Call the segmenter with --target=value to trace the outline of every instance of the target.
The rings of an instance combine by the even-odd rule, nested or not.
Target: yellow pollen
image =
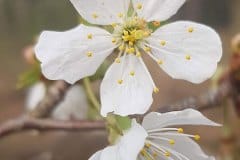
[[[123,43],[120,47],[119,45],[119,50],[122,51],[125,49],[125,48]]]
[[[88,34],[87,37],[88,39],[92,39],[93,35],[92,34]]]
[[[130,41],[129,42],[129,46],[134,46],[134,43]]]
[[[138,58],[141,57],[141,53],[138,51],[136,54],[136,55]]]
[[[123,82],[123,80],[121,79],[117,81],[119,83],[117,84],[122,84]]]
[[[87,51],[87,56],[90,57],[94,56],[93,55],[93,53],[89,51],[88,53]]]
[[[144,51],[149,52],[151,51],[151,48],[149,47],[144,47]]]
[[[116,43],[116,39],[114,37],[112,40],[112,43]]]
[[[166,41],[163,40],[159,43],[163,46],[167,45],[166,44]]]
[[[151,32],[150,31],[146,31],[145,33],[144,31],[144,36],[147,37],[151,35]]]
[[[170,157],[171,153],[170,155],[170,152],[166,152],[164,155],[167,157]]]
[[[178,128],[177,132],[179,133],[183,133],[185,131],[181,128]]]
[[[138,4],[137,5],[137,9],[139,9],[139,10],[143,8],[141,7],[143,7],[141,3],[140,3]]]
[[[151,146],[151,144],[149,143],[147,143],[145,144],[146,148],[150,148]]]
[[[135,74],[134,70],[133,72],[132,70],[130,73],[131,76],[134,76]]]
[[[191,56],[190,55],[186,55],[185,58],[187,60],[191,60]]]
[[[120,18],[124,17],[123,16],[123,13],[119,13],[118,16]]]
[[[115,23],[110,24],[113,26],[111,27],[116,27],[118,25]]]
[[[135,48],[134,48],[130,47],[132,48],[127,48],[126,51],[129,55],[130,54],[135,52]]]
[[[171,139],[169,140],[169,144],[174,145],[175,144],[175,140]]]
[[[155,87],[154,89],[154,93],[159,93],[159,88]]]
[[[195,30],[194,29],[193,27],[189,27],[188,30],[189,33],[191,33]]]
[[[92,16],[95,20],[96,19],[98,18],[98,15],[95,13],[93,13]]]
[[[145,156],[146,154],[146,152],[143,148],[140,152],[142,156]]]
[[[157,152],[154,152],[153,155],[154,159],[155,158],[158,156]]]
[[[161,23],[159,22],[161,21],[153,21],[152,23],[155,27],[159,27]]]
[[[163,62],[162,60],[158,60],[157,62],[160,66],[161,64],[162,66]]]
[[[115,61],[117,63],[121,63],[121,62],[120,58],[116,58]]]
[[[194,138],[196,141],[200,140],[200,136],[199,135],[195,135]]]

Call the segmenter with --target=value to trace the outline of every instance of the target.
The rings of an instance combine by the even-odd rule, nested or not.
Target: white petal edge
[[[185,156],[190,160],[215,160],[215,158],[211,156],[206,155],[202,150],[200,146],[195,141],[188,137],[178,136],[162,136],[165,138],[172,139],[176,142],[175,143],[174,145],[170,145],[169,142],[165,141],[154,140],[160,147],[165,149],[169,151],[170,152],[177,152]],[[175,154],[171,153],[172,156]]]
[[[94,27],[88,27],[83,25],[79,25],[79,26],[75,28],[68,31],[62,32],[57,32],[45,31],[40,35],[39,40],[35,48],[36,57],[38,58],[41,64],[42,71],[46,78],[53,80],[64,80],[72,84],[84,77],[92,75],[96,72],[97,69],[105,59],[113,50],[116,46],[111,42],[111,35],[106,31],[102,29]],[[92,56],[90,57],[87,56],[88,52],[92,52]],[[89,39],[89,35],[93,36]]]
[[[107,25],[114,23],[121,23],[124,17],[124,13],[126,15],[127,13],[130,1],[131,0],[70,0],[73,5],[82,17],[88,21],[89,22],[94,24]],[[121,18],[121,16],[118,16],[122,14],[123,14]]]
[[[186,0],[133,0],[133,4],[135,9],[139,16],[147,20],[148,22],[153,21],[164,21],[168,19],[175,14],[176,14],[180,7],[184,4]]]
[[[147,133],[141,125],[137,123],[135,119],[132,120],[132,125],[130,129],[124,133],[124,134],[119,140],[116,144],[117,145],[107,147],[101,151],[98,152],[89,159],[91,160],[136,160],[137,157],[141,150],[144,146],[146,137],[147,137]]]
[[[148,40],[149,45],[153,47],[152,52],[156,59],[162,60],[164,62],[159,66],[173,78],[177,79],[181,79],[189,81],[193,83],[201,83],[210,78],[216,71],[217,65],[220,60],[222,56],[222,44],[219,35],[211,28],[207,26],[200,24],[192,22],[186,21],[180,21],[178,22],[172,23],[165,25],[157,30],[152,35]],[[165,42],[165,45],[161,45],[161,42]]]
[[[145,129],[148,130],[162,128],[169,126],[182,125],[198,125],[217,126],[221,126],[221,125],[212,121],[207,118],[200,112],[196,110],[192,109],[186,109],[182,111],[175,111],[166,113],[162,113],[152,112],[146,115],[143,120],[142,124]]]
[[[128,55],[124,58],[121,58],[121,64],[116,63],[112,64],[107,71],[103,80],[101,84],[100,92],[101,102],[101,114],[104,116],[111,112],[118,115],[125,116],[135,114],[143,114],[149,109],[151,105],[153,100],[152,96],[153,90],[153,86],[151,76],[147,73],[146,73],[144,68],[139,58],[133,55]],[[130,76],[130,72],[134,71],[134,76]],[[118,84],[118,80],[123,80],[122,84]]]

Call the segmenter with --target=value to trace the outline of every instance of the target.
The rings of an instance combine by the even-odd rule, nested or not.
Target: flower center
[[[151,35],[151,30],[149,29],[145,20],[137,17],[128,17],[130,18],[126,18],[123,24],[116,25],[114,28],[113,36],[114,34],[113,43],[119,44],[119,49],[120,51],[124,51],[129,54],[134,53],[132,54],[136,53],[136,49],[139,48],[141,41],[143,41],[143,40]]]

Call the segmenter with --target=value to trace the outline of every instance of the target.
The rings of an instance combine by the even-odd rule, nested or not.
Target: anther
[[[196,141],[200,140],[200,136],[198,135],[194,135],[194,138]]]
[[[153,155],[154,159],[155,158],[158,156],[157,152],[154,152]]]
[[[123,82],[123,80],[121,79],[117,81],[119,83],[117,84],[122,84]]]
[[[141,3],[140,3],[138,4],[137,5],[137,9],[139,9],[139,10],[143,8],[141,7],[143,7]]]
[[[87,51],[87,56],[90,57],[94,56],[93,55],[93,53],[89,51],[88,53]]]
[[[151,146],[151,144],[149,143],[145,143],[146,148],[150,148]]]
[[[160,66],[161,64],[162,66],[163,62],[162,60],[158,60],[157,62]]]
[[[170,155],[170,152],[166,152],[164,155],[167,157],[170,157],[171,153]]]
[[[187,60],[191,60],[191,56],[190,55],[186,55],[185,58]]]
[[[171,139],[169,140],[169,144],[174,145],[175,144],[175,140]]]
[[[116,27],[118,25],[115,23],[110,24],[113,26],[111,27]]]
[[[132,70],[130,73],[131,76],[134,76],[135,74],[134,70],[133,72]]]
[[[159,43],[163,46],[167,45],[166,44],[166,41],[163,40]]]
[[[131,41],[129,41],[129,46],[133,46],[135,44]]]
[[[95,20],[96,19],[98,18],[98,15],[95,13],[93,13],[92,16]]]
[[[183,133],[185,131],[181,128],[178,128],[177,132],[179,133]]]
[[[120,58],[116,58],[115,61],[117,63],[121,63],[121,62]]]
[[[116,43],[116,39],[114,37],[112,40],[112,43]]]
[[[159,27],[161,23],[159,22],[161,21],[153,21],[152,23],[155,27]]]
[[[153,91],[155,92],[153,93],[159,93],[159,88],[155,87]]]
[[[88,39],[92,39],[93,37],[93,35],[92,34],[88,34],[87,37]]]
[[[123,43],[120,47],[119,45],[119,50],[122,51],[125,49],[125,48]]]
[[[135,52],[135,48],[129,47],[131,48],[127,48],[126,51],[128,54],[134,53]]]
[[[141,53],[138,51],[136,54],[136,55],[138,58],[141,57]]]
[[[194,29],[193,27],[189,27],[188,30],[189,33],[191,33],[195,30]]]
[[[149,52],[151,51],[151,48],[150,47],[146,47],[145,45],[144,50],[144,51]]]
[[[123,16],[123,13],[119,13],[118,16],[120,18],[124,17]]]

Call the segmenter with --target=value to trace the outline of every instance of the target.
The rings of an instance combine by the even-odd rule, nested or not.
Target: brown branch
[[[51,86],[50,86],[47,92],[47,93],[44,98],[37,106],[34,110],[29,113],[29,116],[37,118],[41,118],[48,117],[51,113],[57,104],[59,104],[64,98],[66,93],[70,87],[71,85],[63,81],[57,81]]]
[[[27,117],[23,116],[25,117],[15,118],[17,119],[10,120],[0,125],[0,137],[3,137],[9,135],[13,133],[19,132],[25,130],[34,129],[46,131],[47,130],[56,130],[75,131],[80,131],[93,130],[97,130],[104,129],[105,127],[105,123],[102,121],[72,121],[74,120],[68,121],[64,121],[48,119],[40,119]]]
[[[193,96],[180,101],[174,104],[160,107],[156,110],[159,112],[167,112],[177,110],[184,110],[182,109],[192,108],[198,110],[202,110],[211,108],[219,106],[227,97],[231,97],[233,96],[234,88],[233,88],[228,76],[226,76],[224,80],[221,82],[217,88],[211,89],[206,92],[205,93],[198,96]]]

